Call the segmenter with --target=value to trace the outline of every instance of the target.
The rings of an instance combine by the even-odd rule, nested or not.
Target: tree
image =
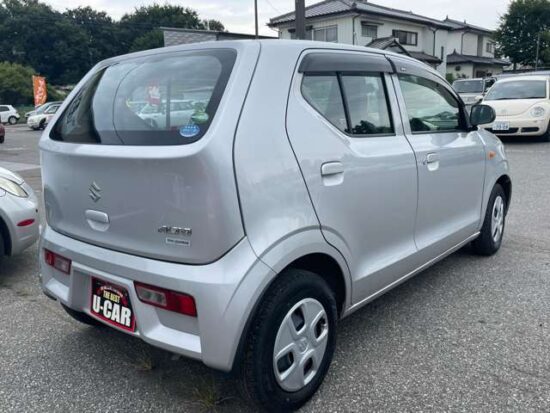
[[[27,104],[33,100],[33,95],[32,76],[37,73],[30,67],[8,62],[0,62],[0,101],[14,105]]]
[[[201,20],[197,12],[194,10],[180,6],[166,4],[162,5],[156,4],[148,6],[143,6],[136,9],[133,13],[124,15],[120,20],[119,25],[124,34],[122,35],[123,41],[131,51],[144,50],[150,48],[161,47],[163,44],[162,33],[158,29],[161,27],[170,27],[192,29],[205,30],[209,24],[211,30],[225,31],[225,29],[222,23],[216,20]]]
[[[499,53],[510,58],[514,64],[534,65],[536,60],[537,40],[540,35],[539,54],[539,61],[544,65],[550,65],[550,0],[513,0],[510,4],[507,13],[501,17],[500,26],[496,32],[495,37],[499,44]]]

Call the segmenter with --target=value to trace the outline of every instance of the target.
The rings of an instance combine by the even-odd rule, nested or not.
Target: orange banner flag
[[[33,76],[32,78],[33,82],[34,102],[35,107],[41,105],[45,103],[47,99],[47,95],[46,78],[39,76]]]

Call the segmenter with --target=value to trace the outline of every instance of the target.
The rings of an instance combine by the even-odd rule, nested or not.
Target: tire
[[[308,401],[320,386],[330,366],[336,343],[336,333],[337,309],[334,294],[324,280],[315,274],[307,271],[291,269],[283,273],[267,291],[252,321],[244,348],[244,357],[239,377],[240,388],[244,397],[262,409],[275,412],[295,410]],[[274,355],[275,345],[284,349],[288,337],[295,347],[294,351],[284,352],[276,364]],[[288,374],[288,377],[301,378],[294,383],[291,379],[281,380],[281,375],[296,370],[297,375]],[[293,339],[290,333],[290,325],[297,327],[293,330],[296,335]]]
[[[472,244],[474,252],[480,255],[489,256],[494,254],[499,250],[501,245],[505,227],[505,221],[507,209],[507,199],[504,190],[500,184],[496,184],[493,189],[490,196],[482,228],[479,236]],[[498,231],[498,237],[496,235]]]
[[[39,124],[38,130],[42,130],[45,129],[46,124],[45,123],[45,119],[42,119],[40,123]]]
[[[0,260],[1,262],[2,258],[5,254],[5,253],[4,241],[2,233],[0,231]]]
[[[15,125],[17,123],[18,119],[14,116],[10,116],[8,119],[8,123],[11,125]]]
[[[69,315],[74,319],[84,324],[97,327],[103,327],[104,325],[100,322],[97,320],[82,312],[74,310],[62,304],[61,305],[62,307],[66,312]]]
[[[542,136],[541,134],[540,141],[543,142],[550,142],[550,121],[546,131]]]
[[[0,144],[4,143],[5,139],[5,136],[0,136]]]

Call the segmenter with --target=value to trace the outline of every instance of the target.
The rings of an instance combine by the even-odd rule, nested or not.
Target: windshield
[[[520,99],[540,99],[546,97],[546,88],[547,82],[543,80],[518,80],[514,81],[497,82],[490,90],[484,100],[497,100]]]
[[[484,80],[460,80],[454,82],[452,86],[457,93],[480,93],[480,94],[484,92]]]
[[[236,58],[236,51],[229,49],[213,49],[131,59],[114,64],[95,73],[78,92],[67,107],[52,131],[51,139],[77,143],[118,145],[176,145],[193,143],[205,134],[215,114],[222,97]]]

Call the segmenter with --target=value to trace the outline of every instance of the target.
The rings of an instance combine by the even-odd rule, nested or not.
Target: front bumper
[[[549,119],[545,117],[541,118],[526,117],[525,114],[521,116],[496,116],[495,122],[503,121],[509,123],[509,130],[505,131],[493,130],[492,125],[484,125],[483,128],[498,136],[541,136],[548,130],[549,124]]]
[[[23,188],[29,193],[29,198],[20,198],[6,193],[2,198],[2,209],[0,212],[0,216],[6,223],[10,237],[11,245],[11,255],[15,255],[21,252],[36,242],[39,236],[39,231],[40,223],[38,209],[38,203],[35,195],[27,184],[23,184]],[[30,225],[22,226],[18,226],[18,223],[31,219],[35,221]]]
[[[139,337],[150,344],[178,354],[201,360],[208,366],[225,371],[231,370],[244,327],[257,299],[273,275],[272,270],[256,257],[247,239],[243,238],[231,251],[217,261],[206,265],[187,265],[154,260],[105,249],[70,238],[46,227],[41,238],[40,258],[41,282],[44,293],[73,309],[90,315],[91,276],[95,276],[126,288],[129,293],[137,325],[135,333],[124,332]],[[134,281],[145,283],[189,294],[195,298],[197,309],[197,318],[172,312],[143,303],[137,297],[134,286]],[[44,247],[72,260],[71,274],[67,275],[46,265],[44,259]]]

